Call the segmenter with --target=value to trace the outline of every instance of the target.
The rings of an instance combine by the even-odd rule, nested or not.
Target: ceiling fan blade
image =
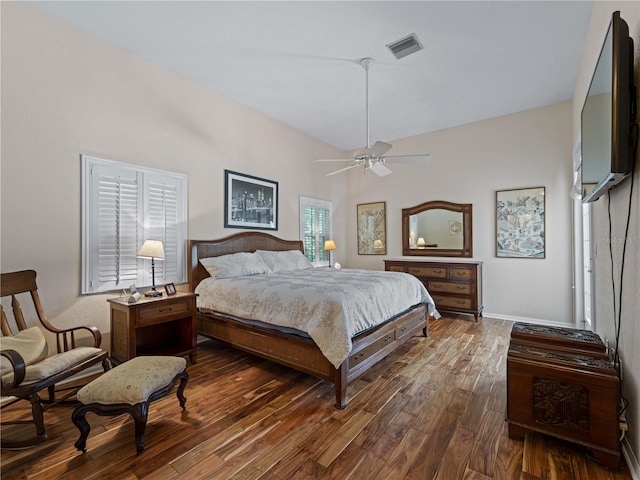
[[[430,162],[431,158],[431,154],[422,154],[420,155],[408,155],[388,156],[384,157],[386,163],[425,163]]]
[[[337,174],[348,170],[352,168],[360,166],[360,164],[356,164],[358,163],[351,165],[338,170],[332,172],[327,174],[326,176],[329,176]]]
[[[342,159],[317,159],[314,161],[319,162],[337,162],[352,161],[355,159],[351,158],[348,159],[346,158]]]
[[[385,176],[392,173],[393,172],[382,163],[378,162],[372,164],[369,168],[371,170],[377,175],[381,177]]]
[[[373,157],[382,157],[386,152],[392,148],[392,145],[384,142],[378,141],[369,149],[369,155]]]

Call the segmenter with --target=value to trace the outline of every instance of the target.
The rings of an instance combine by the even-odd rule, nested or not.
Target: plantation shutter
[[[325,241],[331,239],[330,211],[328,208],[316,207],[317,217],[317,233],[318,237],[319,259],[322,262],[330,262],[330,257],[329,252],[324,250],[324,245]]]
[[[83,246],[82,293],[92,293],[127,288],[132,284],[142,287],[152,285],[150,261],[136,257],[138,250],[147,238],[163,241],[166,261],[155,261],[156,284],[184,282],[186,227],[186,176],[177,174],[153,170],[87,156],[83,156]]]
[[[178,202],[180,186],[176,179],[156,174],[145,175],[145,191],[147,192],[145,209],[147,213],[145,217],[146,231],[145,235],[146,239],[157,239],[163,242],[165,257],[165,261],[155,261],[155,274],[156,284],[161,284],[178,281],[179,274],[183,269],[179,252],[183,247],[185,239],[181,238],[179,230],[180,219]],[[151,282],[151,271],[144,272],[148,275],[147,283]]]
[[[305,256],[316,266],[325,266],[329,265],[329,252],[324,251],[324,242],[331,238],[331,202],[305,197],[300,197],[300,235],[303,240],[305,252]]]

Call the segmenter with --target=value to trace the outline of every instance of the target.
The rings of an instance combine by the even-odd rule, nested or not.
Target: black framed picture
[[[278,182],[236,172],[225,170],[225,228],[236,228],[274,230],[278,230]]]
[[[165,290],[168,296],[172,295],[176,293],[176,288],[174,284],[175,283],[169,283],[165,285],[164,286]]]

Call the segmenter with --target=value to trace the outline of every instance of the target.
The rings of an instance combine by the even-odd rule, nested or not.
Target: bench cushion
[[[84,405],[92,403],[109,404],[127,403],[133,405],[147,401],[150,395],[161,388],[169,385],[174,378],[186,368],[187,362],[183,357],[161,356],[141,356],[132,359],[111,369],[79,390],[77,394],[77,400]]]

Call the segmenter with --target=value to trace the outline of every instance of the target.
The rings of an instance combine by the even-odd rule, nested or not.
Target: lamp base
[[[145,292],[145,297],[160,297],[163,295],[162,292],[156,291],[157,290],[153,290],[146,293]]]

